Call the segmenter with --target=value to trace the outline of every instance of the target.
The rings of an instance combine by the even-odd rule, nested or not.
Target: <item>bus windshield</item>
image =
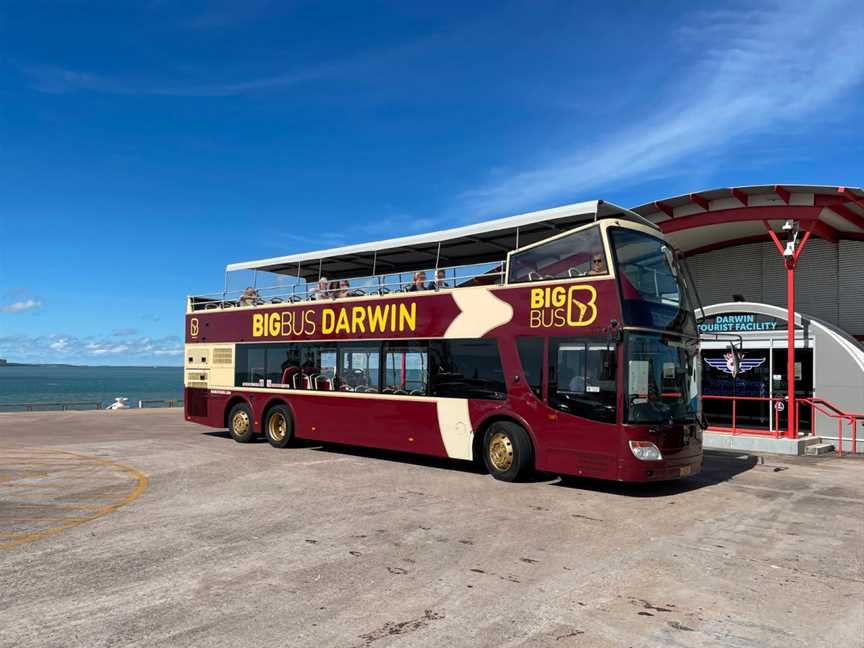
[[[624,324],[630,325],[696,334],[695,322],[683,275],[673,249],[663,241],[648,234],[628,229],[610,228],[611,240],[618,266],[618,278],[622,299]]]
[[[654,334],[631,334],[626,337],[626,371],[627,383],[626,406],[626,422],[631,423],[680,423],[693,422],[698,414],[698,390],[700,381],[697,342],[693,340],[666,337]]]

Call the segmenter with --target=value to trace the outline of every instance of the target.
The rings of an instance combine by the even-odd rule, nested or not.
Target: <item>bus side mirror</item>
[[[606,329],[607,341],[610,346],[616,345],[623,340],[623,332],[619,325],[619,321],[612,319]]]

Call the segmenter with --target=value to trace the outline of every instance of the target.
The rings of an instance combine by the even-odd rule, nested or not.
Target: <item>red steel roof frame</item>
[[[823,207],[805,206],[765,206],[734,208],[704,212],[677,218],[673,221],[664,221],[659,224],[664,233],[669,234],[683,230],[706,226],[732,222],[774,220],[785,220],[789,219],[805,221],[812,221],[817,220]]]

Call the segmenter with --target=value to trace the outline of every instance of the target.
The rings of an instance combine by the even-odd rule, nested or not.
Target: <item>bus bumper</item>
[[[664,481],[682,479],[701,473],[703,465],[703,456],[701,449],[698,453],[681,456],[673,456],[657,461],[641,461],[634,458],[623,459],[619,464],[618,478],[620,481],[635,482]]]

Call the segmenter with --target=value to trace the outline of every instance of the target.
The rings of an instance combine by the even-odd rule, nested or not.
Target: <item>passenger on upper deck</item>
[[[340,283],[337,279],[329,282],[328,290],[328,294],[331,299],[336,299],[341,296],[340,293]]]
[[[424,271],[414,272],[413,282],[406,290],[407,292],[420,291],[426,290],[426,275]]]
[[[343,279],[338,283],[338,287],[335,294],[335,298],[344,298],[349,296],[350,283],[347,279]]]
[[[258,291],[254,288],[250,286],[245,289],[243,293],[239,299],[239,306],[252,306],[256,304],[259,300],[259,296]]]
[[[328,282],[327,278],[322,276],[318,282],[318,286],[312,288],[309,292],[309,298],[315,300],[325,299],[325,298],[329,297]]]
[[[427,285],[427,290],[438,290],[449,287],[445,280],[445,269],[438,269],[436,272],[435,279]]]
[[[595,252],[592,256],[591,267],[587,273],[587,275],[599,275],[608,274],[602,252]]]

